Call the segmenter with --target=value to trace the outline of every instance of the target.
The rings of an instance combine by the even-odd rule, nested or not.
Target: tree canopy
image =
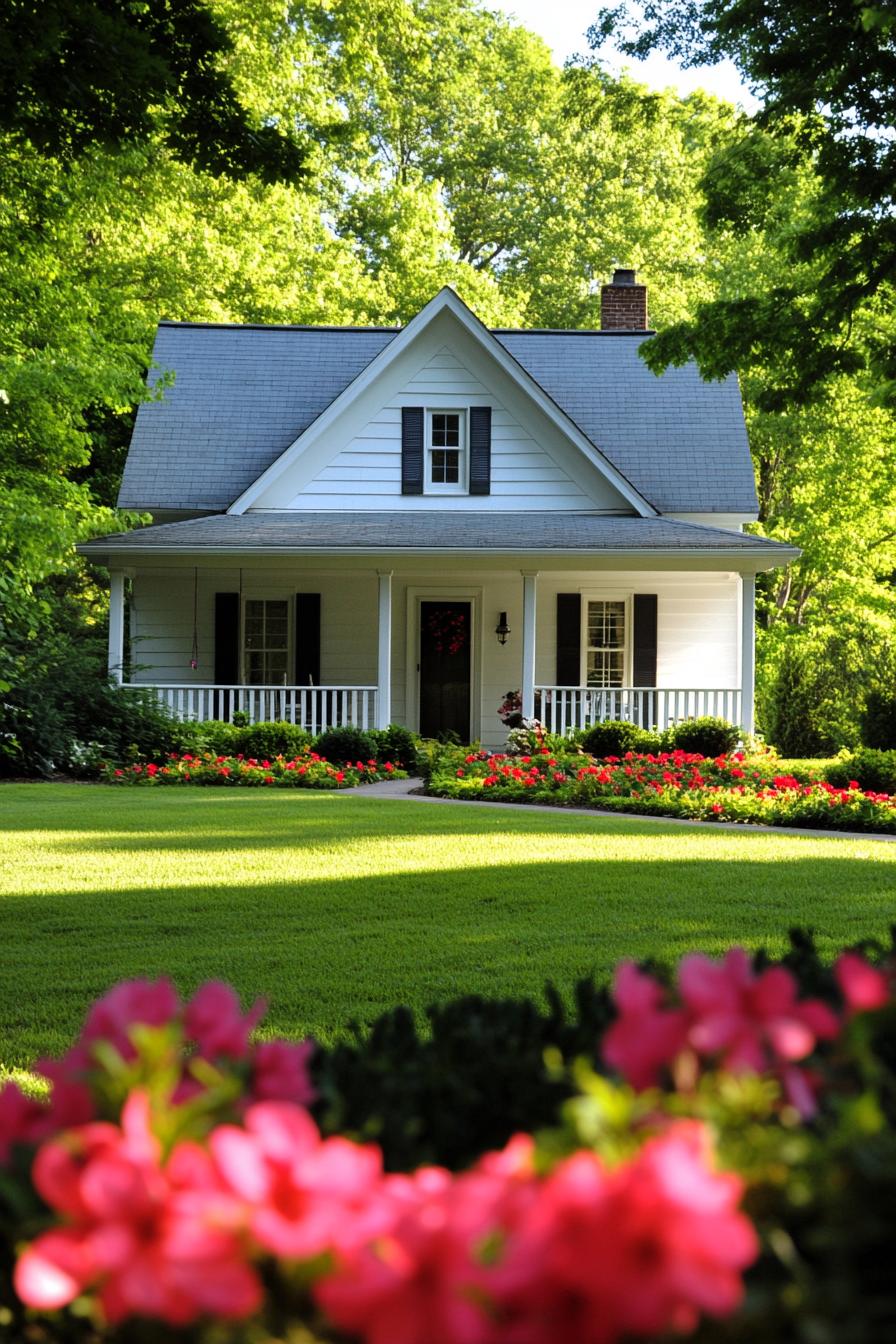
[[[757,469],[761,530],[800,545],[804,557],[787,573],[762,580],[760,687],[770,688],[786,648],[847,639],[868,685],[896,634],[893,376],[892,227],[892,138],[879,129],[892,112],[892,25],[886,12],[837,1],[810,24],[808,3],[762,5],[773,20],[762,32],[751,0],[649,3],[644,33],[629,36],[634,54],[662,44],[693,61],[730,52],[766,97],[754,118],[709,95],[648,91],[629,75],[612,76],[597,55],[559,70],[541,39],[474,0],[359,0],[166,0],[156,5],[94,0],[39,5],[16,0],[0,16],[0,683],[14,682],[49,631],[102,620],[93,573],[72,551],[75,540],[132,521],[113,512],[124,452],[159,320],[393,324],[407,321],[443,284],[451,284],[490,325],[585,327],[599,324],[599,288],[616,264],[638,267],[650,290],[652,368],[694,356],[708,378],[740,368]],[[595,39],[623,23],[619,8],[599,20]],[[859,88],[862,61],[873,78]]]
[[[760,224],[799,161],[815,179],[811,199],[778,236],[781,266],[773,284],[762,294],[744,293],[720,298],[664,339],[654,352],[654,362],[679,362],[692,354],[709,373],[762,363],[770,373],[765,399],[769,405],[808,400],[829,380],[868,369],[878,401],[896,406],[896,324],[893,316],[896,276],[896,21],[892,8],[849,0],[832,0],[821,7],[812,0],[646,0],[634,17],[626,2],[602,11],[589,36],[598,49],[611,36],[626,54],[641,58],[660,48],[689,66],[731,58],[761,101],[760,110],[714,160],[704,180],[708,219],[745,230]]]

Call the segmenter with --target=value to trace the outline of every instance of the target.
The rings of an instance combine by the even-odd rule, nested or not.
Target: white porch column
[[[108,673],[120,685],[123,681],[124,641],[124,571],[114,568],[110,573],[110,595],[108,641]]]
[[[377,571],[378,577],[378,668],[377,681],[378,685],[376,722],[379,729],[385,729],[391,723],[391,665],[392,643],[392,571]]]
[[[521,571],[523,579],[523,613],[521,711],[524,718],[533,718],[535,713],[535,697],[534,693],[535,681],[536,627],[536,587],[537,571],[531,572]]]
[[[742,588],[741,615],[741,725],[747,733],[753,733],[755,725],[754,703],[755,691],[755,576],[743,574],[741,578]]]

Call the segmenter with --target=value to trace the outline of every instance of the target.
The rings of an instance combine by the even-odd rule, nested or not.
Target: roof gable
[[[163,394],[140,405],[119,495],[119,507],[145,511],[213,512],[226,510],[398,334],[397,329],[229,326],[164,322],[157,332],[150,383],[173,374]],[[755,517],[757,504],[750,456],[736,377],[717,383],[703,382],[693,364],[654,376],[637,354],[643,336],[629,333],[496,331],[494,337],[564,409],[613,464],[663,513],[726,513]]]
[[[227,510],[236,515],[252,508],[281,508],[306,488],[337,453],[359,435],[385,401],[398,396],[424,365],[446,345],[472,348],[477,361],[477,374],[503,402],[523,398],[538,438],[562,454],[573,448],[570,465],[594,503],[630,509],[641,516],[651,516],[657,511],[630,482],[599,450],[450,288],[445,288],[363,368],[359,374]],[[610,501],[605,498],[608,483],[612,491]]]

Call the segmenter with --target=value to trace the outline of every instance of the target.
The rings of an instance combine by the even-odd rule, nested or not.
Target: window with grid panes
[[[244,658],[246,682],[255,685],[283,685],[288,683],[289,635],[289,602],[285,600],[253,600],[245,601],[244,622]]]
[[[465,478],[463,431],[463,418],[460,412],[432,412],[429,417],[428,486],[437,491],[459,491],[464,488]]]
[[[624,684],[625,666],[625,621],[626,605],[623,600],[593,600],[587,603],[586,683],[589,687],[600,688],[620,687]]]

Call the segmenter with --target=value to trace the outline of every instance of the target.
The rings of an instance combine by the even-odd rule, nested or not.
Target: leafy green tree
[[[291,127],[260,123],[239,100],[221,61],[233,48],[226,28],[203,0],[156,0],[141,5],[117,0],[13,0],[0,11],[0,128],[19,134],[44,153],[69,159],[94,147],[114,148],[146,142],[160,135],[178,157],[212,172],[239,175],[254,173],[271,180],[296,177],[304,157]]]
[[[879,401],[896,405],[896,330],[892,313],[896,272],[896,119],[896,18],[889,7],[837,0],[821,6],[806,0],[647,0],[634,23],[626,3],[601,11],[590,38],[597,47],[612,35],[626,53],[641,58],[660,47],[688,65],[732,58],[763,103],[728,165],[716,164],[718,182],[708,181],[712,210],[736,219],[754,195],[779,189],[783,156],[770,148],[767,135],[781,142],[785,160],[797,151],[806,156],[818,178],[813,210],[790,229],[777,282],[766,292],[720,298],[695,314],[693,322],[669,333],[651,355],[653,365],[681,361],[693,353],[706,371],[763,366],[781,404],[809,399],[828,379],[869,368]],[[747,192],[729,193],[733,177],[743,186],[748,172],[753,181]],[[803,263],[811,261],[818,278],[806,285]]]

